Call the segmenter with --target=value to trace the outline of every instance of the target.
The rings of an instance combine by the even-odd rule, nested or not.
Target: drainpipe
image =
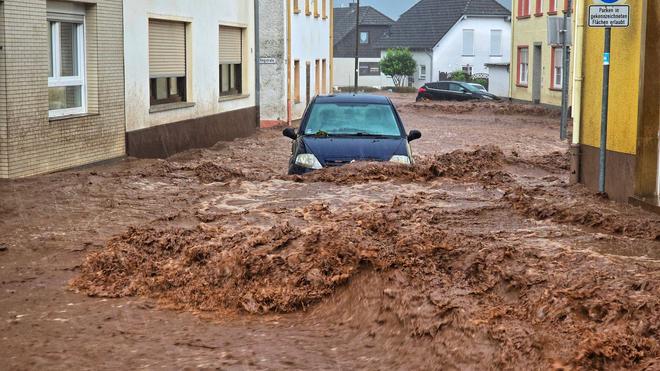
[[[433,69],[433,49],[428,49],[426,52],[430,59],[430,71],[431,77],[429,82],[433,82],[433,78],[434,74]]]
[[[571,161],[571,169],[570,182],[574,184],[579,182],[580,164],[581,115],[583,72],[583,63],[584,25],[584,0],[576,0],[575,19],[576,25],[575,40],[573,50],[574,63],[573,74],[573,91],[572,104],[573,126],[572,143],[570,147]]]
[[[287,126],[292,126],[292,112],[293,108],[292,93],[292,86],[291,88],[292,80],[292,62],[291,58],[292,56],[291,33],[291,1],[286,0],[286,4],[286,30],[284,34],[286,38],[287,78]]]
[[[260,46],[259,29],[260,31],[259,22],[259,0],[254,0],[254,23],[255,45],[255,101],[256,111],[257,127],[261,127],[260,102],[260,67],[261,69],[259,58],[260,60]]]

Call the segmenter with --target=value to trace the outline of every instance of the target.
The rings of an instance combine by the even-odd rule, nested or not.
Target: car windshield
[[[390,105],[380,104],[338,103],[318,103],[313,106],[305,128],[304,135],[315,135],[319,136],[334,135],[394,136],[399,137],[402,135],[397,122],[393,109]]]

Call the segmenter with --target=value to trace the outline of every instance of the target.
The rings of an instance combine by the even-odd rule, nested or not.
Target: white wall
[[[465,65],[470,64],[473,68],[473,73],[489,73],[485,63],[510,63],[511,49],[511,23],[501,17],[480,17],[463,19],[453,26],[443,39],[438,42],[433,50],[434,61],[433,70],[433,81],[438,81],[439,72],[452,72],[460,69]],[[474,29],[474,56],[463,56],[463,29]],[[501,56],[491,56],[491,35],[490,31],[495,29],[502,30],[501,47]]]
[[[354,58],[334,58],[334,86],[341,87],[350,86],[354,86],[354,76],[355,62]],[[394,86],[392,79],[382,74],[378,76],[359,76],[359,85],[365,87],[370,87],[381,88],[385,86]],[[380,62],[380,58],[360,58],[358,62]]]
[[[127,131],[133,131],[159,125],[255,106],[254,84],[255,80],[254,55],[254,16],[253,2],[244,0],[195,0],[193,6],[189,0],[128,0],[124,2],[124,35]],[[187,28],[188,46],[188,102],[194,102],[196,106],[157,113],[150,113],[149,67],[148,38],[148,18],[156,18],[190,22]],[[245,79],[243,84],[244,98],[220,102],[219,88],[218,35],[220,24],[248,27],[244,33],[245,52],[243,58]]]
[[[300,60],[300,92],[301,102],[293,106],[293,120],[301,118],[307,104],[306,99],[306,63],[310,62],[311,66],[310,71],[310,100],[315,96],[315,61],[325,59],[326,61],[326,92],[331,93],[330,70],[330,29],[331,25],[330,10],[331,1],[326,1],[328,9],[326,10],[327,18],[323,20],[322,13],[322,1],[319,0],[319,12],[322,16],[314,17],[313,10],[311,15],[306,15],[304,8],[304,1],[300,1],[301,13],[291,15],[291,82],[292,99],[295,99],[295,77],[294,65],[293,61]],[[321,71],[319,77],[321,80],[323,75]],[[309,5],[313,5],[312,0]]]

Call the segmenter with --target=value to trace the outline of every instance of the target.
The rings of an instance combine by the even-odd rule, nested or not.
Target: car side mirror
[[[283,130],[283,136],[287,137],[293,140],[296,140],[298,136],[297,135],[294,128],[287,128]]]
[[[422,133],[420,131],[416,130],[411,130],[407,138],[409,142],[419,139],[422,137]]]

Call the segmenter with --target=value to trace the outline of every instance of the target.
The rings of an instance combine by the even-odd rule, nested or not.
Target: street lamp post
[[[357,0],[356,13],[356,36],[355,59],[355,65],[354,88],[354,93],[357,94],[358,92],[358,85],[359,63],[359,51],[360,35],[359,28],[360,6],[360,0]]]

